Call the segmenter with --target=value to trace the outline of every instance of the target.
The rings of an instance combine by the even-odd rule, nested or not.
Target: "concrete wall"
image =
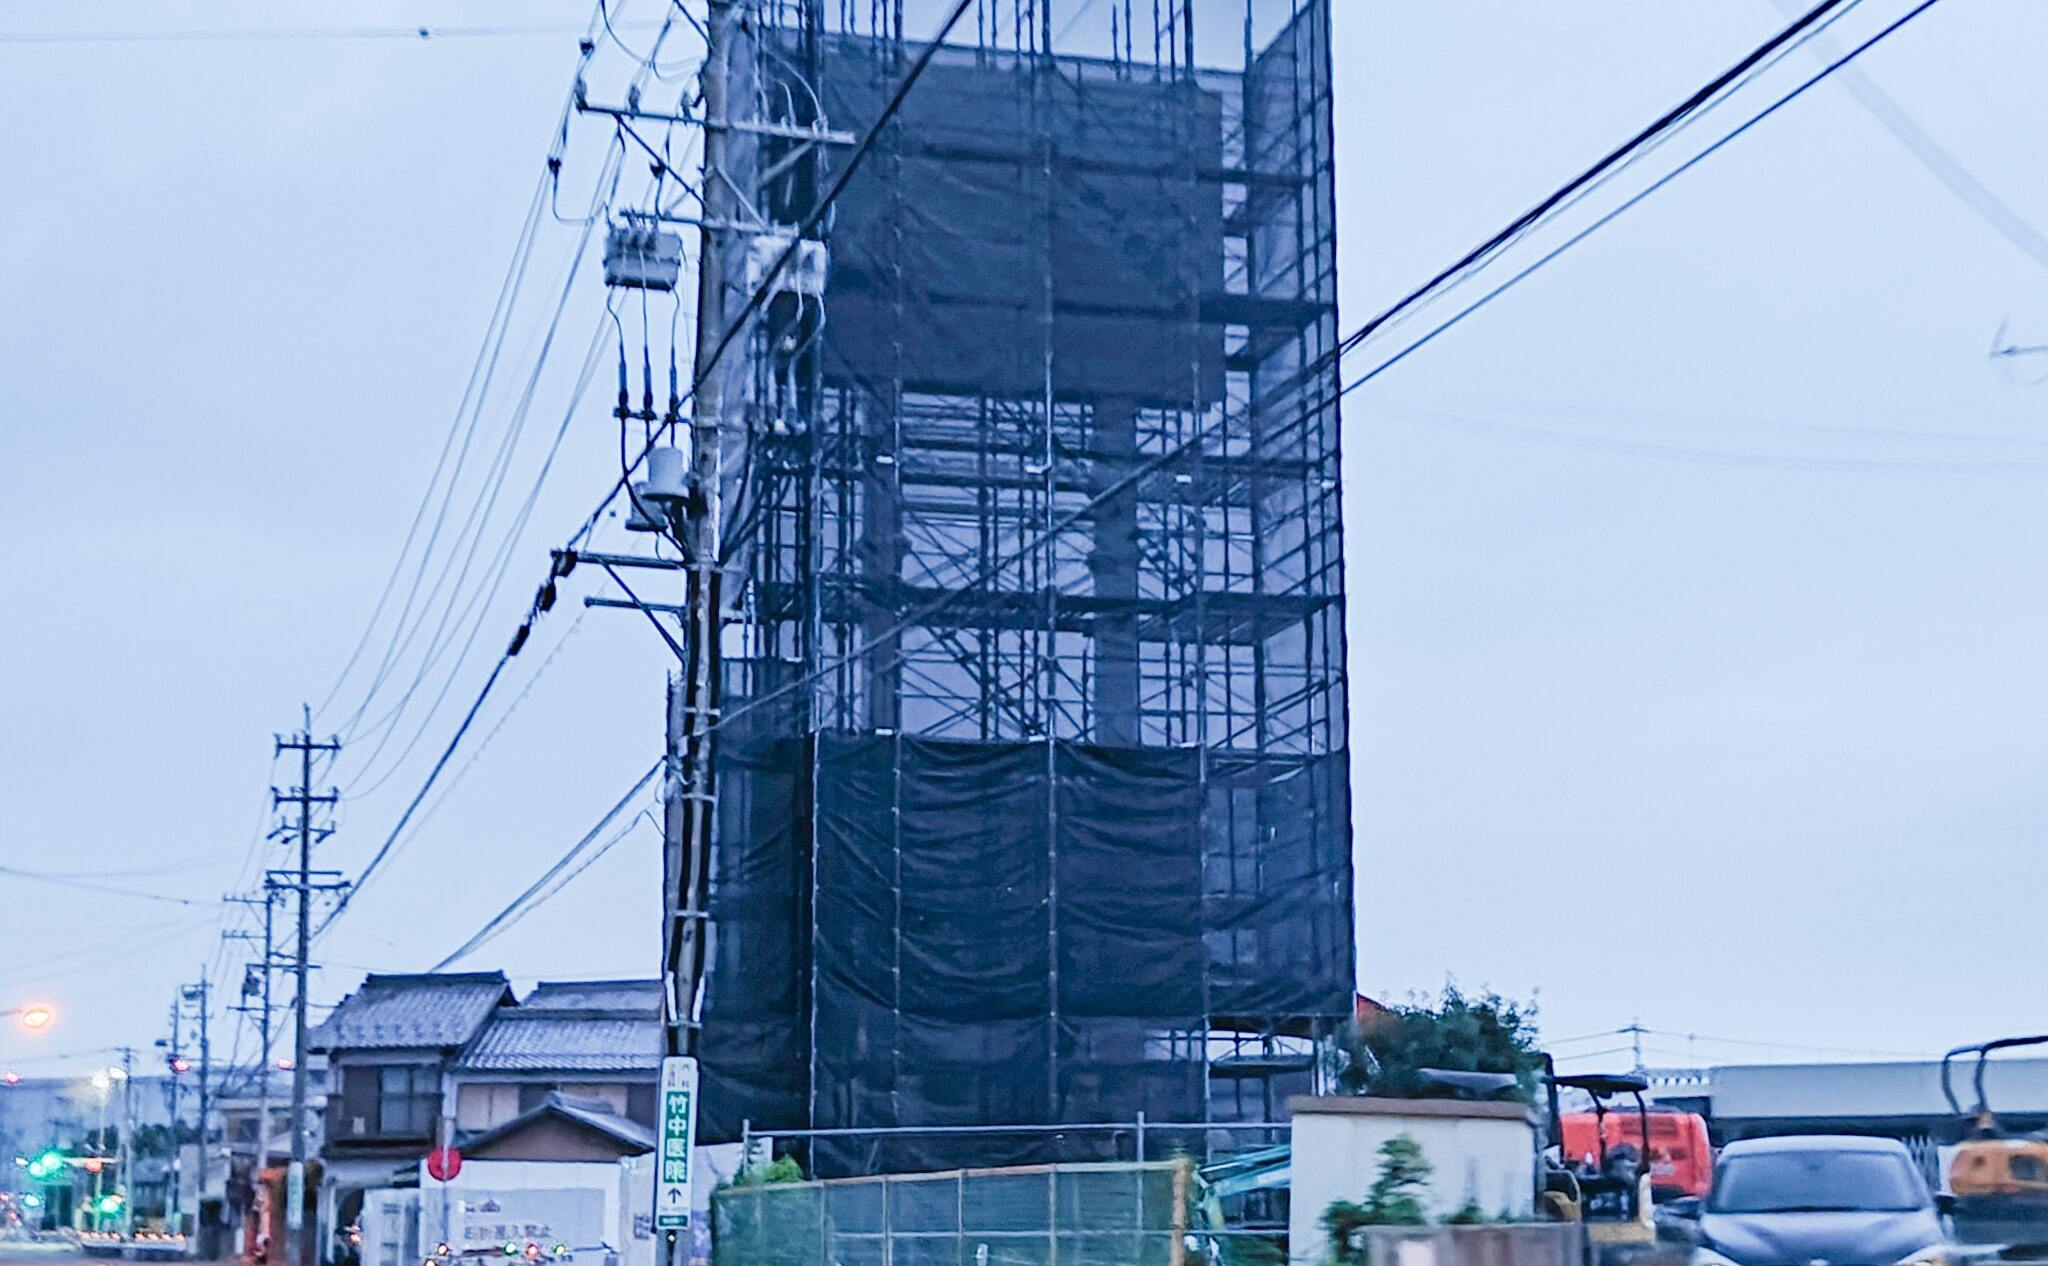
[[[1366,1233],[1370,1266],[1582,1266],[1585,1259],[1581,1225],[1561,1223],[1484,1227],[1377,1228]]]
[[[470,1194],[577,1189],[595,1190],[603,1193],[603,1219],[608,1241],[619,1252],[622,1266],[653,1266],[654,1245],[649,1218],[654,1182],[649,1156],[601,1162],[567,1161],[466,1160],[454,1181],[443,1185],[426,1174],[423,1161],[420,1167],[419,1237],[424,1245],[447,1239],[452,1232],[452,1203]],[[588,1256],[578,1253],[579,1264]]]
[[[1380,1171],[1379,1149],[1389,1140],[1404,1134],[1416,1140],[1434,1171],[1423,1200],[1429,1217],[1440,1220],[1473,1200],[1487,1217],[1534,1215],[1535,1123],[1527,1107],[1517,1104],[1340,1097],[1292,1099],[1290,1257],[1297,1263],[1319,1262],[1327,1248],[1319,1222],[1326,1207],[1335,1200],[1362,1201]],[[1426,1263],[1402,1261],[1396,1266],[1431,1266]]]

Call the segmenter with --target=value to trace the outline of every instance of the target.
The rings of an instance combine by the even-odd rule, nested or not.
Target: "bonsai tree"
[[[1418,1143],[1405,1133],[1388,1140],[1379,1149],[1380,1164],[1378,1173],[1363,1203],[1339,1200],[1327,1206],[1320,1220],[1329,1244],[1328,1266],[1364,1266],[1370,1259],[1364,1230],[1376,1226],[1420,1226],[1427,1222],[1421,1198],[1433,1169]]]
[[[1386,1141],[1380,1148],[1380,1169],[1363,1206],[1371,1225],[1419,1225],[1427,1220],[1420,1200],[1434,1169],[1418,1144],[1410,1135],[1402,1134]]]

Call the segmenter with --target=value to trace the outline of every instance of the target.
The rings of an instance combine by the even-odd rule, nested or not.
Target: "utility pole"
[[[248,1002],[251,992],[246,974],[242,991],[243,1002],[235,1009],[244,1014],[254,1014],[257,1020],[260,1047],[257,1086],[258,1103],[256,1137],[249,1178],[251,1209],[260,1208],[264,1172],[268,1170],[270,1160],[269,1145],[271,1129],[270,1091],[273,1062],[273,1001],[272,978],[276,960],[274,917],[280,887],[267,876],[261,897],[228,897],[230,901],[247,905],[262,905],[261,956],[258,963],[250,966],[261,971],[258,987],[260,1002],[253,1006]],[[229,933],[239,939],[254,940],[250,933]]]
[[[731,133],[728,123],[728,79],[739,15],[733,0],[708,0],[706,53],[700,77],[704,130],[704,213],[701,227],[692,420],[692,473],[695,498],[686,503],[678,524],[687,547],[685,661],[681,680],[673,684],[669,715],[670,770],[665,796],[668,926],[666,973],[668,988],[670,1053],[696,1054],[705,964],[710,851],[716,806],[710,744],[718,711],[722,528],[723,381],[713,359],[726,329],[726,226],[738,220],[734,187],[725,170]]]
[[[314,753],[339,753],[339,739],[316,741],[311,737],[311,708],[305,708],[303,728],[295,736],[276,738],[276,752],[296,751],[300,758],[300,783],[288,793],[273,789],[274,806],[296,805],[298,818],[293,831],[297,840],[297,918],[293,964],[295,984],[291,1122],[290,1127],[291,1157],[287,1181],[285,1266],[303,1266],[306,1261],[304,1223],[307,1094],[309,971],[311,898],[314,890],[311,851],[316,839],[325,839],[333,828],[314,826],[314,806],[331,806],[339,800],[338,791],[316,796],[312,790]]]
[[[1621,1031],[1631,1036],[1633,1059],[1633,1072],[1640,1077],[1646,1069],[1643,1047],[1643,1037],[1646,1031],[1637,1017]]]
[[[741,13],[733,0],[707,0],[706,48],[700,78],[704,144],[697,315],[691,418],[692,496],[677,508],[664,508],[681,539],[686,567],[682,679],[670,681],[667,703],[668,767],[664,790],[664,981],[666,1049],[670,1055],[697,1056],[708,954],[710,869],[716,808],[711,736],[719,711],[722,596],[724,389],[716,358],[726,332],[727,226],[740,221],[728,157],[731,142],[729,78]],[[689,1260],[692,1245],[670,1228],[657,1246],[660,1266],[679,1266]]]
[[[210,1006],[210,983],[203,966],[198,984],[183,987],[183,1000],[196,1003],[197,1036],[199,1051],[198,1120],[195,1149],[195,1229],[198,1239],[203,1239],[205,1226],[204,1207],[207,1192],[209,1167],[208,1127],[211,1107],[209,1014]]]
[[[183,1231],[180,1199],[181,1153],[179,1134],[181,1121],[180,1108],[182,1077],[179,1066],[183,1061],[181,1039],[183,1017],[181,995],[174,993],[169,1016],[169,1037],[156,1043],[165,1049],[165,1057],[169,1076],[166,1090],[169,1114],[169,1148],[165,1211],[166,1224],[174,1234]]]
[[[133,1238],[133,1177],[134,1151],[132,1142],[134,1129],[134,1050],[125,1046],[118,1049],[121,1056],[123,1102],[118,1155],[117,1192],[121,1198],[120,1232],[125,1241]]]

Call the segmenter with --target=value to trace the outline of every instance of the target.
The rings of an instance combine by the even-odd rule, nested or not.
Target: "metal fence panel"
[[[1189,1161],[1155,1163],[1042,1166],[725,1188],[712,1196],[714,1266],[1183,1266],[1192,1171]]]

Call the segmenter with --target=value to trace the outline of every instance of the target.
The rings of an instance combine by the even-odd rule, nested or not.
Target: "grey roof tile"
[[[658,1070],[664,1048],[659,1017],[652,1013],[519,1007],[497,1011],[471,1046],[456,1062],[457,1069],[480,1071],[637,1072]]]
[[[453,1049],[465,1045],[496,1009],[514,1002],[507,978],[496,972],[394,975],[370,974],[309,1037],[313,1049],[323,1051],[416,1048]]]
[[[661,1007],[661,982],[655,979],[584,981],[541,981],[520,1004],[526,1009],[552,1009],[640,1011],[658,1015]]]

